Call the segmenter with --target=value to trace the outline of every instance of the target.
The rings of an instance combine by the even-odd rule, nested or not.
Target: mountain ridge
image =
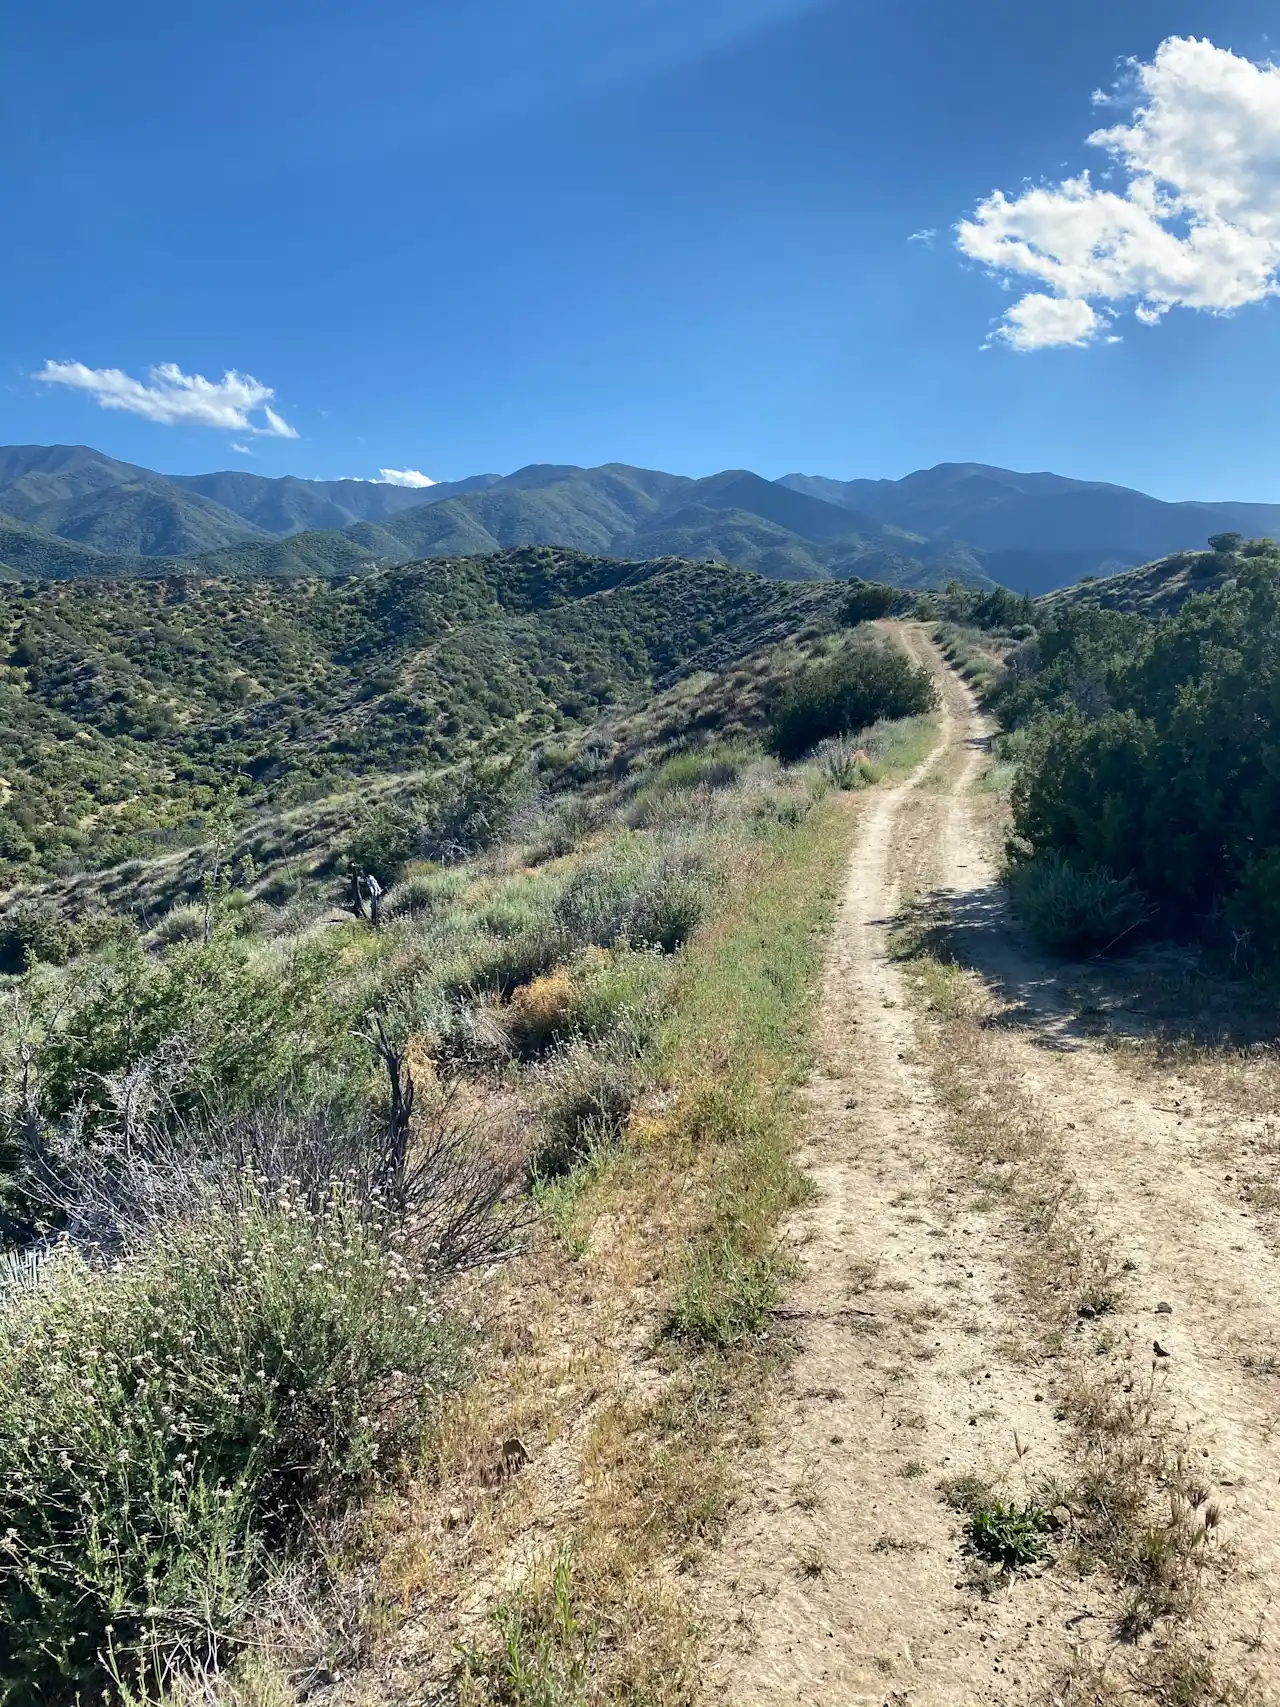
[[[945,463],[893,480],[839,480],[796,473],[772,481],[744,468],[698,478],[614,462],[594,467],[532,463],[507,475],[483,474],[422,489],[360,480],[317,481],[241,470],[166,476],[82,446],[0,446],[0,578],[8,581],[132,575],[347,575],[428,557],[472,556],[530,545],[550,545],[623,558],[672,556],[732,563],[784,581],[873,577],[907,587],[937,586],[949,578],[1040,595],[1087,577],[1125,572],[1178,550],[1200,549],[1213,532],[1280,533],[1280,504],[1169,502],[1114,484],[973,463]]]

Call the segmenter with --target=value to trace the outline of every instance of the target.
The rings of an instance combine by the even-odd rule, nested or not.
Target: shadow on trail
[[[887,921],[892,955],[902,962],[921,952],[979,975],[1001,1007],[981,1023],[990,1030],[1019,1029],[1049,1051],[1068,1053],[1107,1037],[1236,1051],[1280,1046],[1274,997],[1247,980],[1214,971],[1197,950],[1170,943],[1145,943],[1126,956],[1069,961],[1037,948],[1011,914],[1004,887],[994,882],[967,890],[937,890],[924,896]]]

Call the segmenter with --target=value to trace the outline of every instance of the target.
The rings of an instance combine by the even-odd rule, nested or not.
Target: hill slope
[[[0,587],[0,750],[5,754],[0,859],[31,871],[71,857],[104,864],[155,843],[153,831],[180,828],[225,789],[254,800],[291,799],[346,777],[448,763],[513,722],[530,734],[575,725],[715,659],[715,667],[814,621],[829,627],[841,595],[838,587],[785,585],[738,569],[670,558],[632,561],[538,547],[476,557],[416,562],[342,581],[161,577],[60,582],[34,592]]]

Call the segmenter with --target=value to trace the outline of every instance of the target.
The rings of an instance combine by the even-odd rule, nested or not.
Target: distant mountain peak
[[[614,462],[594,468],[533,463],[505,476],[486,474],[421,489],[370,481],[270,477],[240,468],[205,474],[168,476],[111,458],[89,446],[0,446],[0,519],[0,575],[39,578],[93,574],[161,574],[173,570],[254,575],[333,575],[430,556],[474,555],[543,543],[633,560],[661,556],[730,562],[779,579],[815,580],[868,574],[923,587],[954,576],[1038,593],[1202,545],[1210,533],[1280,534],[1280,505],[1169,503],[1123,487],[971,462],[944,462],[897,479],[843,480],[796,474],[772,481],[746,468],[729,468],[698,479]]]

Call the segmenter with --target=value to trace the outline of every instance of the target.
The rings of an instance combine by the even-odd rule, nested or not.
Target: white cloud
[[[1009,310],[995,336],[1018,349],[1031,350],[1063,344],[1080,345],[1091,341],[1101,323],[1099,317],[1088,303],[1078,299],[1054,297],[1039,293],[1029,293]]]
[[[92,369],[81,363],[48,360],[35,379],[89,392],[102,407],[127,411],[164,425],[190,424],[295,440],[300,435],[269,405],[275,391],[250,376],[229,369],[218,383],[198,375],[187,375],[174,363],[161,364],[148,370],[149,385],[115,369]],[[260,411],[261,424],[251,417]]]
[[[252,455],[253,453],[250,446],[232,441],[229,447],[233,452],[245,455]]]
[[[1112,319],[1090,304],[1130,304],[1141,323],[1154,326],[1175,306],[1223,314],[1277,294],[1280,265],[1280,67],[1249,61],[1200,39],[1170,37],[1160,45],[1151,63],[1132,64],[1137,89],[1130,122],[1096,131],[1086,140],[1108,152],[1125,181],[1120,189],[1096,188],[1087,171],[1054,185],[1030,186],[1012,198],[997,190],[956,228],[958,248],[1002,277],[1031,279],[1047,289],[1026,295],[1006,313],[996,336],[1020,350],[1090,342]]]
[[[925,228],[912,233],[908,238],[908,242],[918,243],[931,248],[938,234],[938,230],[934,228]]]
[[[380,482],[402,487],[422,489],[434,486],[437,482],[419,471],[410,469],[399,470],[384,468],[379,471]]]

